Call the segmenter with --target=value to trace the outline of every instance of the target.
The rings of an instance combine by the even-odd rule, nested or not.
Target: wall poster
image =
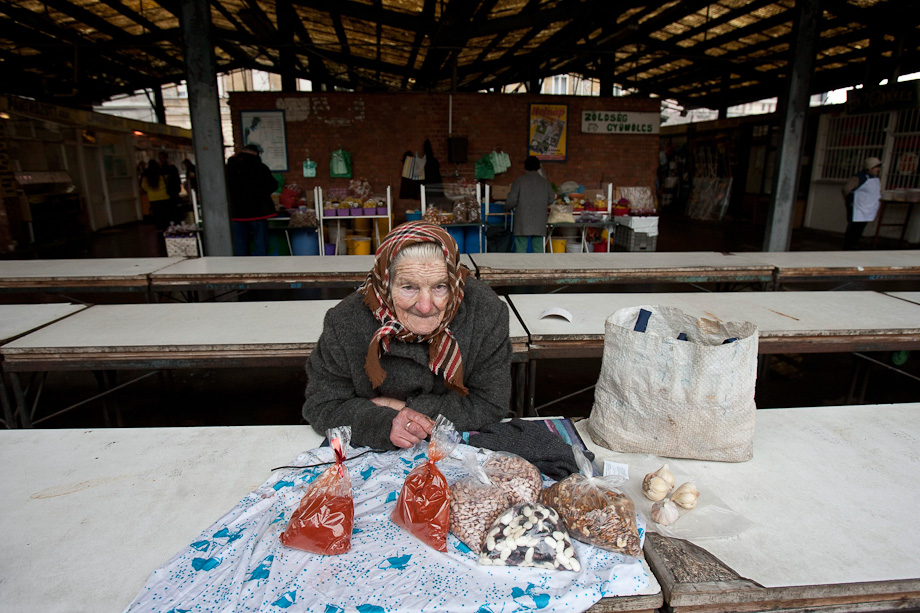
[[[259,147],[262,161],[274,172],[288,172],[288,161],[286,143],[286,135],[285,116],[283,110],[271,110],[257,111],[240,111],[240,117],[243,146],[251,144]]]
[[[567,127],[568,121],[567,110],[567,104],[545,104],[531,103],[529,114],[529,136],[528,155],[532,155],[543,161],[565,161],[567,156]]]

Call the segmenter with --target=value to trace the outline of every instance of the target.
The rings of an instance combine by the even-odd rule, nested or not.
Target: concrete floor
[[[132,427],[261,424],[299,424],[305,377],[302,367],[237,370],[209,369],[180,370],[152,376],[120,389],[115,395],[123,425]],[[800,354],[772,356],[757,383],[756,402],[760,409],[802,406],[821,406],[847,403],[851,394],[858,403],[908,402],[920,400],[920,351],[900,356],[881,352],[865,355],[877,364],[852,354]],[[589,416],[593,400],[593,387],[600,369],[600,359],[540,361],[535,401],[542,415]],[[728,221],[716,224],[666,216],[661,219],[657,251],[761,251],[763,228],[752,224]],[[64,243],[40,246],[15,254],[19,258],[135,257],[162,255],[151,225],[132,224]],[[48,415],[98,393],[97,381],[91,373],[51,373],[44,384],[37,416]],[[106,424],[102,401],[96,400],[44,422],[39,427],[98,427]],[[792,239],[793,251],[838,250],[843,240],[841,235],[796,229]],[[566,291],[696,291],[691,286],[615,286],[570,289]],[[324,292],[320,295],[295,295],[291,292],[252,292],[237,298],[243,300],[339,297],[341,292]],[[79,295],[86,302],[136,301],[138,297],[125,294]],[[7,302],[61,301],[58,296],[5,295],[1,298]],[[884,286],[872,285],[872,289],[918,290],[918,283]],[[868,372],[864,388],[851,389],[857,371]],[[118,383],[126,382],[143,373],[128,371],[118,373]],[[908,375],[891,370],[895,361],[905,360],[898,367]],[[881,241],[876,248],[897,248],[893,243]],[[548,288],[517,288],[513,291],[532,292]],[[868,289],[851,283],[846,289]],[[871,239],[864,239],[864,248],[871,248]]]

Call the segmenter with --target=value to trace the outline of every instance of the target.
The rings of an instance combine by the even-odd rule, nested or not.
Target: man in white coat
[[[844,250],[854,250],[858,248],[860,239],[868,223],[874,220],[880,206],[881,185],[879,175],[882,164],[880,159],[876,157],[869,157],[865,159],[864,169],[848,180],[842,191],[846,206],[848,223],[845,234],[844,245]]]

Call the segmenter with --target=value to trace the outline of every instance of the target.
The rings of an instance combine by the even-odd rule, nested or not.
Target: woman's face
[[[398,321],[413,333],[421,336],[429,334],[437,328],[443,319],[450,295],[446,263],[442,260],[404,258],[397,263],[391,285],[391,293]]]

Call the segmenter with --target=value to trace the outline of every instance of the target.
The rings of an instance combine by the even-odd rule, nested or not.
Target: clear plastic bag
[[[446,479],[434,463],[450,455],[460,441],[460,436],[451,422],[438,414],[432,433],[428,451],[428,461],[416,467],[407,475],[391,515],[392,521],[438,551],[447,552],[446,539],[449,529],[450,491]]]
[[[532,502],[537,500],[543,487],[542,477],[538,468],[527,460],[515,454],[504,452],[493,452],[485,462],[482,467],[492,483],[500,486],[509,492],[511,496],[509,506],[524,502]]]
[[[591,463],[577,447],[572,447],[576,462],[581,472],[573,474],[541,492],[541,502],[555,509],[564,519],[572,537],[585,543],[616,552],[636,557],[642,554],[634,504],[629,497],[617,489],[626,481],[621,477],[594,477]]]
[[[286,546],[323,555],[336,555],[349,551],[354,520],[354,508],[351,479],[344,462],[352,431],[348,425],[327,430],[327,437],[335,454],[336,463],[328,468],[310,484],[300,503],[280,537],[281,543]]]
[[[577,572],[582,568],[576,556],[574,546],[562,520],[556,511],[539,503],[525,502],[514,506],[501,515],[492,525],[486,535],[478,562],[483,565],[508,566],[529,566],[554,570],[571,570]]]
[[[450,532],[476,553],[481,550],[485,535],[496,519],[513,504],[511,492],[500,485],[493,483],[483,466],[479,465],[476,452],[471,452],[464,455],[463,460],[464,465],[470,475],[456,482],[450,488]]]

